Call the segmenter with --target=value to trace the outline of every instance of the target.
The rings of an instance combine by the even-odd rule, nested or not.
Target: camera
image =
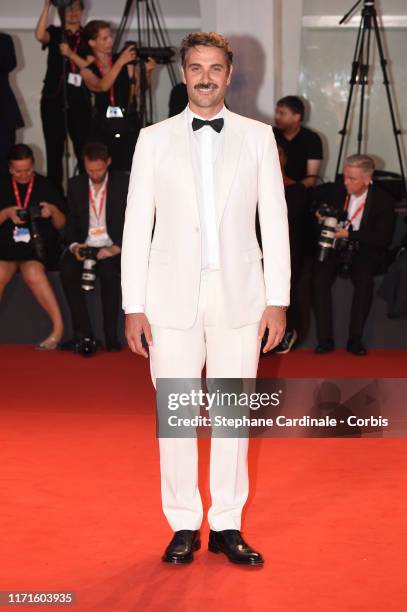
[[[338,273],[341,278],[350,278],[351,274],[352,267],[354,254],[359,250],[359,242],[357,241],[350,240],[346,238],[342,238],[336,241],[335,248],[339,265]]]
[[[318,261],[323,262],[328,258],[334,246],[335,240],[335,231],[339,222],[347,220],[347,212],[345,211],[336,209],[325,203],[318,208],[319,214],[324,217],[322,224],[318,245]]]
[[[46,252],[45,245],[38,227],[37,220],[42,218],[41,206],[31,206],[28,208],[17,209],[16,213],[19,219],[29,228],[31,237],[31,244],[35,253],[35,254],[39,261],[45,261],[46,257]]]
[[[98,343],[94,338],[90,337],[83,337],[75,346],[75,352],[83,357],[90,357],[96,353],[98,348]]]
[[[58,9],[62,9],[63,10],[69,7],[73,2],[73,0],[51,0],[52,4]]]
[[[97,257],[96,258],[99,248],[87,246],[79,249],[79,252],[82,257],[85,257],[83,264],[81,280],[81,288],[85,291],[91,291],[95,289],[95,288]]]
[[[134,65],[139,64],[141,60],[144,62],[151,58],[155,60],[157,64],[168,64],[172,62],[172,59],[176,52],[170,47],[138,47],[136,41],[128,40],[125,44],[123,50],[130,46],[135,46],[137,54],[137,58],[127,64]]]

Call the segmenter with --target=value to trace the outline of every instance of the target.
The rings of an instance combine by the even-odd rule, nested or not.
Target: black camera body
[[[127,63],[131,65],[136,65],[146,61],[150,58],[154,59],[157,64],[165,65],[171,63],[175,52],[171,47],[138,47],[136,41],[127,40],[124,45],[123,50],[131,46],[135,47],[137,54],[137,59]]]
[[[97,254],[100,248],[96,247],[87,246],[79,249],[79,252],[82,257],[85,257],[83,264],[81,280],[81,288],[85,291],[91,291],[95,289],[96,274],[97,260]]]
[[[17,209],[16,213],[18,217],[23,223],[23,224],[29,228],[31,237],[31,243],[36,256],[40,262],[44,262],[46,258],[46,252],[45,245],[40,232],[37,222],[37,219],[42,219],[42,211],[41,207],[37,205],[38,206],[32,206],[25,208]]]
[[[321,229],[318,244],[318,261],[323,262],[329,257],[334,247],[335,241],[335,233],[338,223],[347,219],[347,212],[333,207],[328,204],[324,203],[318,209],[319,214],[325,218],[321,225]]]
[[[62,10],[63,10],[69,7],[73,2],[73,0],[51,0],[52,3],[57,9]]]

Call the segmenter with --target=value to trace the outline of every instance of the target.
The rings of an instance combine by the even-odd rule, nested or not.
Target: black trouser
[[[42,97],[41,102],[41,116],[46,149],[47,167],[47,176],[57,186],[62,189],[63,177],[63,164],[65,133],[64,113],[62,97],[59,95],[53,98]],[[79,88],[68,87],[79,90],[70,94],[68,98],[68,109],[67,113],[68,133],[71,138],[80,173],[83,171],[82,150],[88,139],[88,135],[91,119],[91,106],[86,94]]]
[[[287,311],[287,331],[291,331],[294,329],[299,333],[301,320],[300,303],[300,285],[305,259],[305,249],[303,243],[298,241],[295,237],[291,236],[290,239],[291,276],[290,289],[290,305]]]
[[[85,299],[85,292],[81,287],[81,279],[83,263],[78,261],[68,249],[63,255],[60,265],[60,275],[65,294],[71,313],[75,338],[94,336]],[[120,254],[98,261],[96,270],[101,286],[101,296],[103,315],[103,323],[106,343],[109,344],[117,341],[117,330],[121,296],[120,275]]]
[[[16,130],[15,126],[9,126],[4,122],[0,119],[0,177],[3,175],[8,175],[8,157],[9,151],[12,145],[15,144],[16,136]]]
[[[351,280],[354,286],[349,327],[349,341],[361,341],[364,327],[371,305],[373,296],[374,278],[379,266],[377,262],[361,254],[356,254],[354,258],[351,270]],[[313,276],[313,293],[318,343],[322,344],[333,342],[332,300],[331,289],[339,269],[339,263],[335,253],[329,259],[323,262],[316,261]]]

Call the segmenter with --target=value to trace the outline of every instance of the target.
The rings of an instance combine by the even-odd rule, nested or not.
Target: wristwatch
[[[280,305],[268,304],[268,306],[272,306],[275,307],[280,308],[285,311],[290,307],[285,305]]]

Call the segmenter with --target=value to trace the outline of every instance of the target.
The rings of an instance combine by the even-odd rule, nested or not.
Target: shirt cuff
[[[78,242],[74,242],[70,244],[68,248],[69,248],[70,252],[73,253],[73,248],[78,244],[79,244]]]
[[[123,308],[126,315],[127,314],[137,314],[144,313],[144,305],[129,305],[131,306],[126,306]]]
[[[274,306],[281,307],[287,309],[288,309],[289,305],[290,304],[284,304],[275,300],[267,300],[266,305],[269,306]]]

